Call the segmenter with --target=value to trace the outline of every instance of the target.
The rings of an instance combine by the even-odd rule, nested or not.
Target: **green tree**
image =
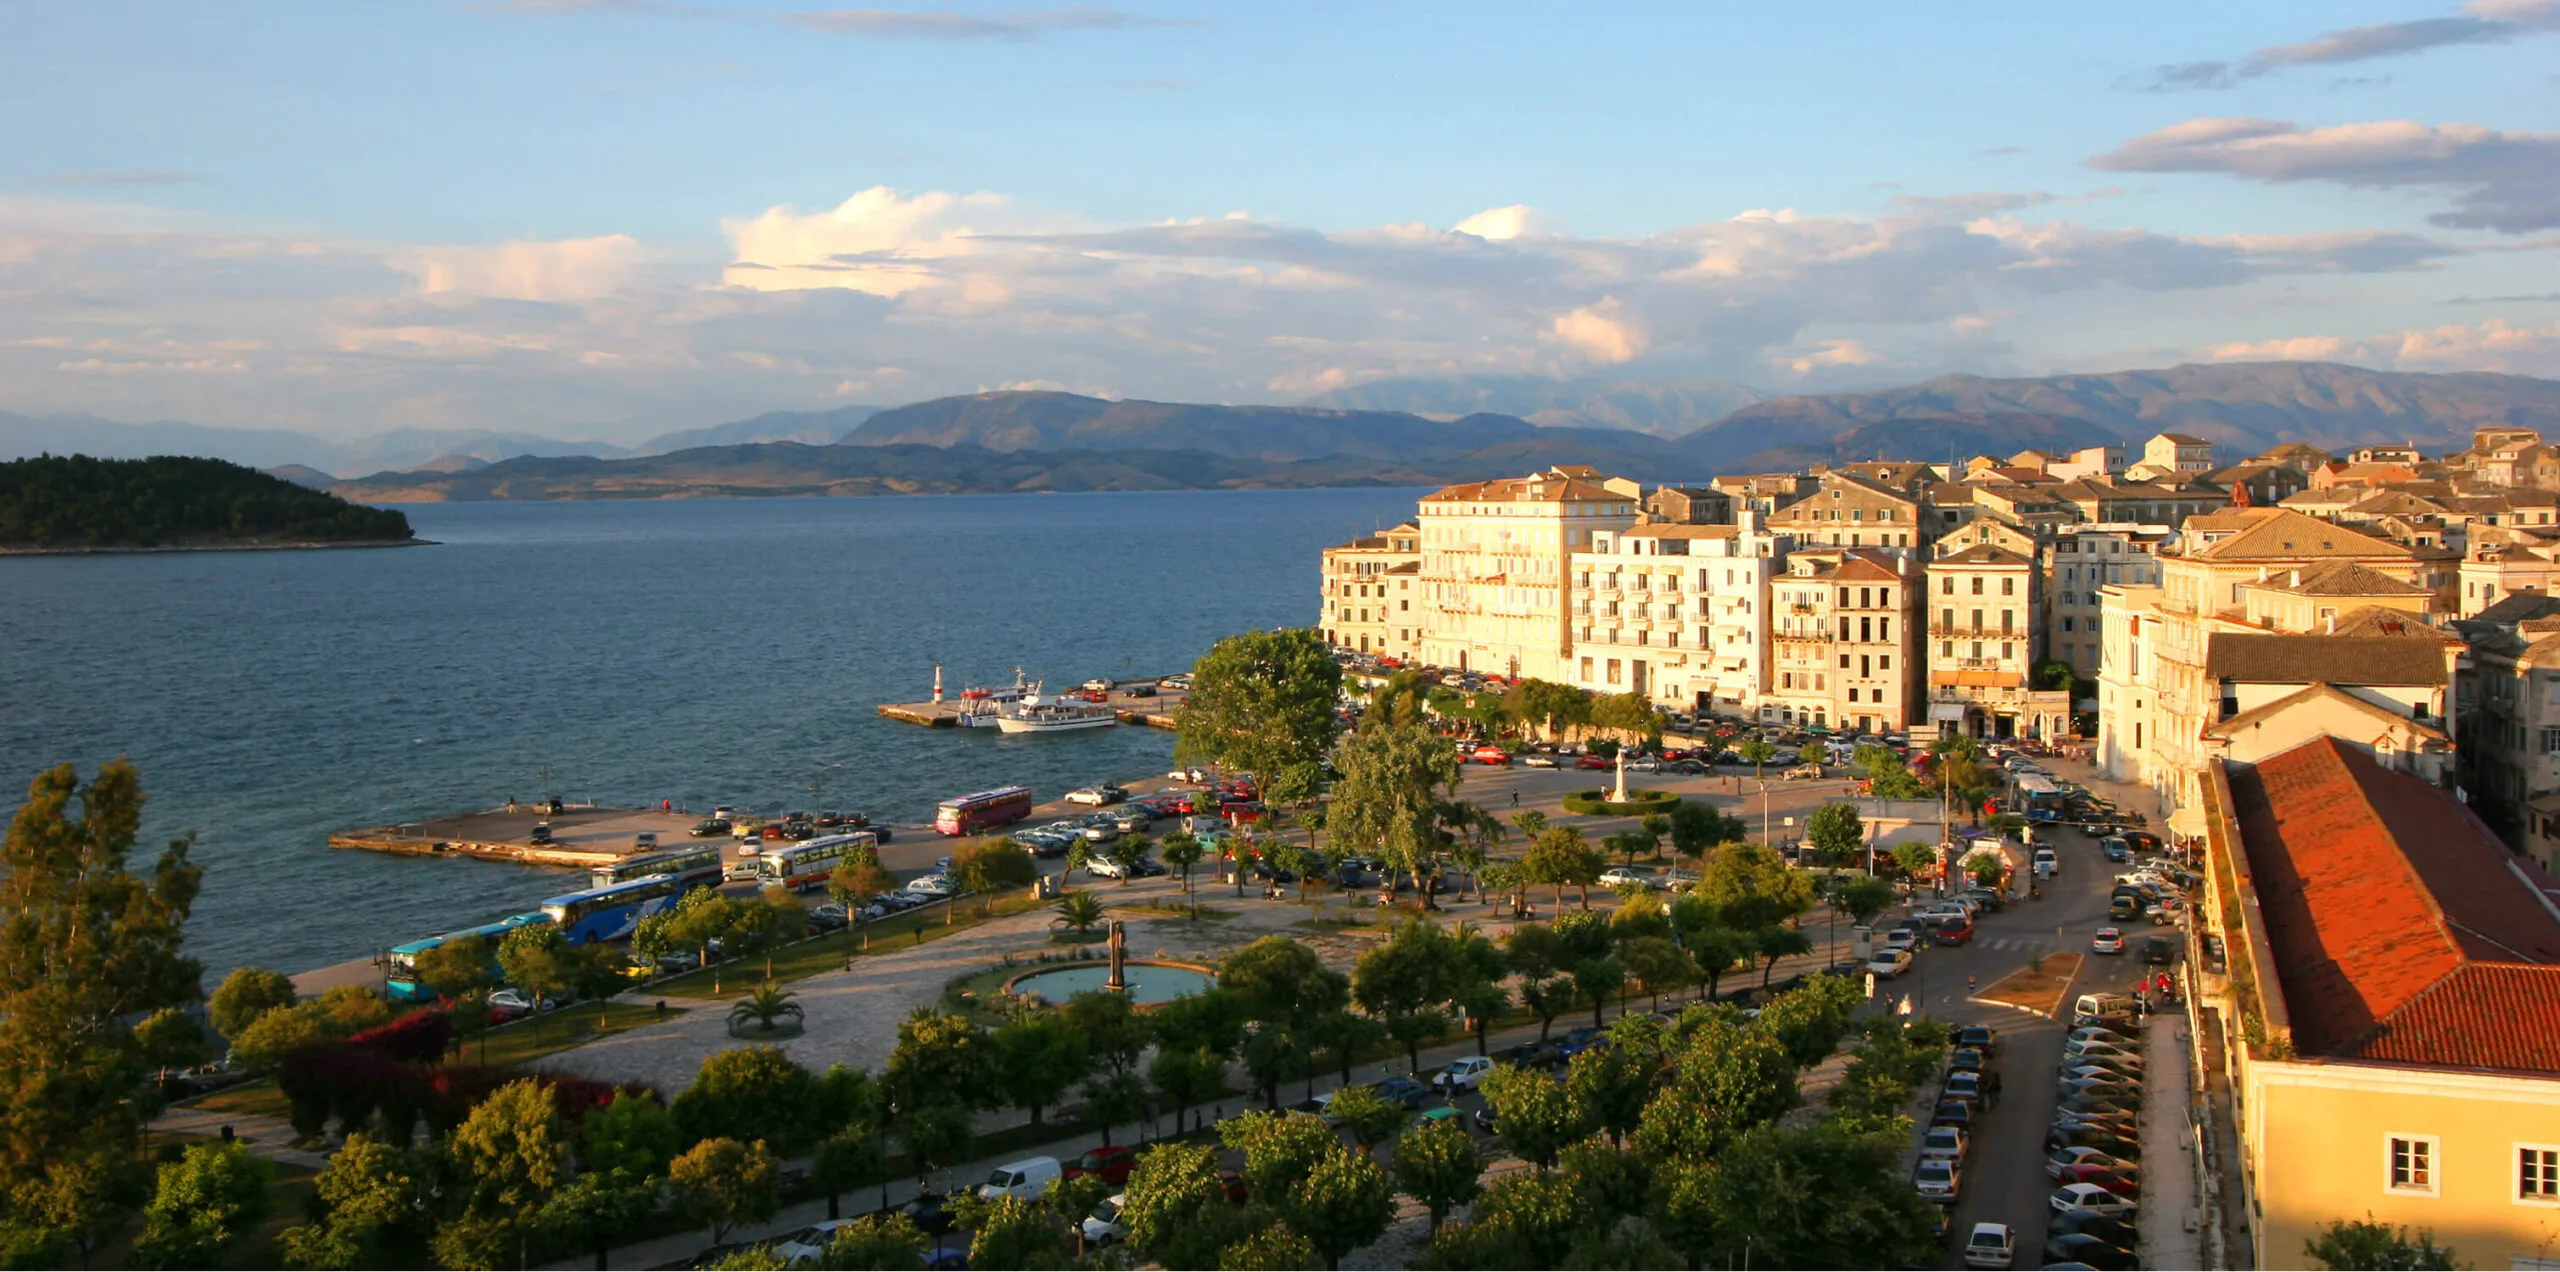
[[[714,980],[713,993],[721,993],[722,967],[712,959],[710,944],[734,936],[745,918],[741,904],[712,887],[690,890],[679,900],[672,934],[685,944],[694,947],[702,964],[711,969]]]
[[[885,1155],[880,1141],[866,1125],[837,1131],[818,1143],[811,1166],[811,1180],[826,1194],[829,1220],[839,1218],[841,1195],[869,1179],[880,1176],[885,1168]]]
[[[1192,688],[1176,714],[1178,763],[1207,763],[1255,776],[1257,789],[1269,789],[1271,777],[1295,764],[1319,762],[1333,739],[1342,674],[1318,632],[1306,629],[1243,632],[1220,641],[1194,665]]]
[[[1745,740],[1734,747],[1734,752],[1740,759],[1753,765],[1755,780],[1765,780],[1765,764],[1776,757],[1778,752],[1774,745],[1761,738],[1753,737]]]
[[[862,907],[875,897],[897,890],[898,882],[879,862],[876,849],[868,845],[856,845],[841,858],[829,877],[828,888],[830,895],[837,903],[845,906],[850,914],[858,915]]]
[[[192,1013],[176,1008],[161,1008],[133,1026],[133,1038],[142,1062],[164,1076],[171,1070],[189,1068],[207,1063],[214,1058],[211,1042],[197,1017]]]
[[[1845,866],[1858,858],[1864,845],[1864,829],[1854,804],[1844,801],[1830,801],[1817,809],[1807,820],[1806,840],[1822,862],[1834,866]]]
[[[685,1145],[717,1138],[772,1144],[783,1152],[797,1152],[829,1131],[807,1115],[815,1094],[814,1076],[776,1046],[756,1046],[724,1050],[704,1059],[693,1082],[673,1101],[670,1113]]]
[[[542,1019],[548,1000],[572,993],[579,982],[578,952],[555,924],[527,924],[508,933],[499,945],[498,961],[509,983],[533,995],[535,1008],[533,1015],[535,1037],[538,1045]]]
[[[1220,1124],[1217,1131],[1224,1146],[1245,1155],[1241,1173],[1248,1197],[1282,1198],[1295,1181],[1310,1173],[1318,1161],[1341,1146],[1339,1133],[1319,1119],[1298,1114],[1283,1115],[1264,1112],[1247,1112]]]
[[[1834,1120],[1803,1127],[1760,1126],[1743,1132],[1711,1160],[1687,1158],[1665,1163],[1659,1188],[1662,1229],[1672,1245],[1697,1266],[1721,1266],[1748,1257],[1757,1265],[1777,1267],[1905,1267],[1932,1256],[1930,1206],[1911,1191],[1899,1157],[1906,1132],[1864,1133]]]
[[[1775,1120],[1797,1103],[1796,1068],[1781,1042],[1771,1034],[1743,1029],[1721,1015],[1693,1011],[1694,1022],[1684,1021],[1686,1033],[1672,1059],[1668,1079],[1645,1107],[1632,1141],[1636,1151],[1658,1166],[1678,1158],[1705,1159],[1743,1131]]]
[[[964,1015],[940,1012],[929,1005],[920,1005],[899,1024],[898,1040],[880,1080],[885,1097],[903,1108],[938,1106],[966,1109],[1001,1107],[997,1084],[1000,1063],[997,1048],[989,1034]]]
[[[1554,887],[1558,910],[1563,907],[1563,889],[1569,886],[1579,888],[1583,907],[1589,908],[1589,890],[1607,869],[1607,859],[1600,850],[1586,843],[1579,827],[1563,826],[1544,829],[1531,842],[1520,863],[1526,882]]]
[[[1665,725],[1662,713],[1641,693],[1630,692],[1600,697],[1592,706],[1590,720],[1592,727],[1621,735],[1620,741],[1631,744],[1640,742],[1648,746],[1658,746]]]
[[[1935,869],[1938,853],[1937,848],[1933,845],[1911,842],[1893,844],[1891,851],[1892,860],[1906,878],[1924,878]]]
[[[1861,876],[1843,880],[1834,890],[1834,904],[1838,910],[1848,913],[1860,924],[1871,924],[1896,900],[1896,889],[1888,882],[1880,878]]]
[[[1235,994],[1249,1019],[1277,1028],[1279,1037],[1296,1044],[1299,1070],[1304,1071],[1317,1038],[1316,1021],[1343,1008],[1350,1000],[1350,978],[1328,967],[1313,950],[1285,936],[1265,936],[1228,955],[1219,966],[1219,986]]]
[[[1162,837],[1158,844],[1158,854],[1165,863],[1177,871],[1183,893],[1195,919],[1198,915],[1197,900],[1193,888],[1193,869],[1205,855],[1206,847],[1198,837],[1185,830],[1179,829]]]
[[[1753,952],[1763,961],[1762,989],[1766,989],[1772,977],[1775,964],[1783,958],[1811,953],[1812,945],[1810,937],[1800,929],[1783,926],[1773,926],[1754,933],[1752,937]]]
[[[1423,1122],[1399,1138],[1393,1158],[1395,1186],[1429,1211],[1431,1232],[1436,1233],[1450,1211],[1475,1199],[1482,1191],[1479,1179],[1485,1165],[1472,1136],[1455,1121]]]
[[[1405,1046],[1411,1071],[1419,1072],[1418,1047],[1447,1029],[1447,1017],[1442,1007],[1454,996],[1466,976],[1457,950],[1444,929],[1420,919],[1399,923],[1388,940],[1365,951],[1357,960],[1352,977],[1352,998],[1365,1010],[1382,1019],[1392,1036]]]
[[[505,1229],[521,1260],[544,1201],[567,1182],[571,1174],[571,1135],[548,1091],[538,1082],[528,1079],[508,1084],[477,1105],[448,1141],[452,1160],[468,1191],[464,1206],[474,1216]]]
[[[1148,1082],[1161,1094],[1163,1106],[1174,1113],[1176,1131],[1181,1131],[1184,1110],[1216,1098],[1225,1090],[1225,1064],[1223,1058],[1204,1047],[1160,1049],[1148,1069]]]
[[[997,1028],[990,1037],[995,1053],[995,1071],[1012,1104],[1027,1111],[1034,1127],[1041,1125],[1043,1110],[1053,1105],[1091,1070],[1088,1040],[1057,1012],[1033,1011],[1018,1015]]]
[[[771,1218],[779,1208],[779,1162],[761,1141],[750,1144],[719,1137],[701,1142],[672,1162],[668,1180],[678,1206],[690,1218],[709,1227],[714,1245],[721,1243],[732,1229],[742,1224],[762,1222]]]
[[[968,1262],[972,1269],[1040,1269],[1069,1267],[1072,1254],[1060,1216],[1054,1215],[1044,1201],[1006,1196],[983,1202],[963,1198],[962,1215],[972,1233]]]
[[[1081,1221],[1096,1211],[1104,1200],[1119,1192],[1122,1185],[1097,1174],[1084,1174],[1069,1178],[1062,1174],[1048,1184],[1042,1196],[1051,1213],[1064,1223],[1075,1242],[1076,1257],[1082,1259],[1088,1252]]]
[[[1576,1094],[1543,1073],[1507,1065],[1496,1065],[1480,1086],[1494,1114],[1494,1130],[1513,1154],[1542,1169],[1552,1167],[1564,1146],[1588,1134],[1594,1122],[1591,1111]]]
[[[1096,1125],[1107,1142],[1114,1127],[1134,1123],[1141,1117],[1146,1106],[1147,1090],[1145,1082],[1132,1073],[1104,1073],[1088,1081],[1083,1089],[1086,1116]]]
[[[1206,1268],[1216,1266],[1220,1251],[1242,1237],[1247,1228],[1243,1212],[1228,1201],[1215,1150],[1209,1145],[1172,1142],[1157,1145],[1141,1153],[1127,1183],[1121,1217],[1130,1251],[1138,1258],[1173,1268]]]
[[[288,976],[262,967],[244,966],[231,971],[209,999],[208,1008],[215,1030],[226,1039],[235,1041],[260,1016],[271,1010],[292,1005],[298,997]]]
[[[824,1269],[844,1269],[875,1272],[921,1268],[932,1239],[902,1213],[868,1215],[838,1229],[816,1265]]]
[[[1222,1272],[1286,1272],[1310,1267],[1321,1256],[1313,1245],[1282,1221],[1259,1226],[1221,1252],[1216,1266]]]
[[[1853,1011],[1863,999],[1859,987],[1844,978],[1825,974],[1809,977],[1801,987],[1775,997],[1767,1003],[1751,1027],[1777,1036],[1797,1068],[1809,1068],[1831,1055],[1848,1026]]]
[[[111,761],[84,787],[67,764],[36,776],[0,847],[0,1035],[0,1073],[8,1074],[10,1097],[0,1107],[0,1229],[15,1229],[39,1245],[54,1237],[71,1242],[85,1260],[101,1234],[120,1226],[150,1187],[144,1167],[132,1151],[157,1099],[143,1087],[148,1062],[126,1022],[199,999],[201,966],[181,953],[183,927],[202,878],[184,839],[170,844],[146,876],[125,866],[139,828],[143,796],[132,764]]]
[[[750,996],[733,1004],[728,1015],[728,1028],[734,1036],[742,1025],[751,1025],[760,1033],[773,1033],[782,1020],[802,1021],[805,1011],[796,1000],[796,994],[771,981],[767,981],[752,992]]]
[[[981,841],[955,856],[952,872],[963,890],[983,895],[982,914],[990,913],[997,894],[1029,888],[1041,876],[1036,863],[1018,847],[1001,837]]]
[[[379,1263],[378,1249],[388,1236],[424,1237],[427,1225],[443,1213],[430,1213],[430,1202],[442,1183],[442,1173],[430,1155],[391,1145],[361,1131],[350,1135],[315,1178],[315,1194],[321,1213],[317,1221],[286,1230],[281,1240],[289,1262],[303,1268],[349,1268]]]
[[[1350,1132],[1364,1150],[1374,1151],[1375,1146],[1393,1137],[1409,1121],[1409,1113],[1400,1102],[1390,1101],[1369,1086],[1345,1086],[1334,1092],[1325,1109],[1325,1119]]]
[[[1568,1254],[1578,1237],[1595,1221],[1563,1172],[1542,1171],[1505,1176],[1493,1182],[1471,1208],[1467,1224],[1442,1228],[1432,1244],[1431,1263],[1443,1268],[1566,1268]]]
[[[1098,898],[1090,890],[1076,890],[1060,896],[1052,907],[1058,916],[1056,920],[1074,928],[1080,937],[1089,935],[1092,928],[1102,923],[1106,917],[1105,908]]]
[[[662,1175],[682,1145],[682,1137],[674,1118],[652,1095],[626,1090],[617,1093],[609,1103],[588,1113],[581,1128],[579,1162],[589,1174],[621,1170],[639,1179]]]
[[[1089,991],[1073,995],[1061,1010],[1068,1025],[1083,1037],[1089,1053],[1098,1066],[1114,1074],[1133,1073],[1149,1040],[1147,1019],[1135,1010],[1127,995],[1101,991]]]
[[[651,1215],[657,1201],[655,1180],[617,1171],[583,1173],[552,1194],[542,1205],[537,1225],[561,1240],[593,1251],[598,1272],[609,1267],[610,1250]]]
[[[1604,1011],[1608,998],[1623,987],[1627,978],[1627,965],[1615,955],[1581,959],[1569,970],[1577,995],[1592,1007],[1595,1028],[1602,1025]]]
[[[973,1117],[967,1108],[942,1103],[919,1106],[897,1105],[897,1130],[921,1186],[935,1175],[964,1158],[974,1140]]]
[[[2362,1221],[2334,1220],[2315,1237],[2304,1241],[2304,1256],[2327,1268],[2369,1270],[2376,1272],[2433,1272],[2459,1267],[2452,1250],[2436,1245],[2432,1231],[2422,1229],[2413,1237],[2406,1225],[2395,1227],[2374,1220],[2370,1213]]]
[[[1446,739],[1420,724],[1368,725],[1345,738],[1336,749],[1335,764],[1341,776],[1333,785],[1327,824],[1336,844],[1344,848],[1379,852],[1393,869],[1409,876],[1418,890],[1442,846],[1437,817],[1444,791],[1455,789],[1461,777],[1458,762]]]
[[[1614,1144],[1622,1146],[1637,1125],[1654,1087],[1655,1067],[1651,1059],[1622,1046],[1593,1047],[1575,1055],[1567,1068],[1565,1087],[1599,1130],[1606,1131]]]
[[[179,1160],[159,1167],[156,1192],[144,1213],[145,1223],[134,1252],[148,1267],[214,1267],[270,1214],[275,1173],[272,1161],[252,1155],[243,1144],[233,1141],[190,1145]]]
[[[1298,1232],[1325,1258],[1329,1269],[1338,1269],[1342,1257],[1379,1239],[1394,1221],[1397,1208],[1386,1175],[1371,1156],[1337,1148],[1292,1186],[1283,1211],[1292,1230]]]
[[[1643,986],[1658,1010],[1663,989],[1685,985],[1691,982],[1697,970],[1687,951],[1667,935],[1648,935],[1623,943],[1619,956],[1627,969]]]
[[[499,980],[493,970],[494,955],[486,938],[474,932],[448,938],[415,956],[413,969],[419,981],[446,999],[458,999],[495,988]]]

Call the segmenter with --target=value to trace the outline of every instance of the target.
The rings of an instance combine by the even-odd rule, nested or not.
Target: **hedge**
[[[1662,790],[1629,790],[1630,799],[1624,802],[1611,802],[1607,789],[1568,793],[1561,802],[1567,811],[1578,814],[1636,816],[1668,812],[1682,801],[1678,795]]]

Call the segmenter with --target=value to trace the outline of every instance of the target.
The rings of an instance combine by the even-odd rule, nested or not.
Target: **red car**
[[[1105,1145],[1088,1151],[1068,1166],[1064,1172],[1065,1177],[1071,1179],[1091,1175],[1098,1176],[1115,1185],[1121,1185],[1126,1183],[1134,1165],[1135,1151],[1126,1147]]]
[[[1498,746],[1483,746],[1475,749],[1469,757],[1476,763],[1490,765],[1508,765],[1512,758],[1510,754]]]
[[[1585,754],[1577,757],[1574,768],[1581,769],[1614,770],[1614,760],[1593,754]]]
[[[1220,815],[1231,822],[1242,823],[1258,823],[1264,819],[1268,810],[1261,802],[1249,800],[1225,802],[1220,807]]]

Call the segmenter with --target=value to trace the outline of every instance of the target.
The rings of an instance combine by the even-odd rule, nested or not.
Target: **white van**
[[[1051,1182],[1061,1178],[1060,1162],[1055,1157],[1042,1156],[1017,1161],[997,1167],[977,1192],[981,1199],[990,1201],[1005,1197],[1029,1200],[1040,1198]]]
[[[2058,872],[2058,857],[2054,849],[2048,848],[2040,848],[2034,851],[2032,859],[2032,870],[2035,877],[2041,879],[2054,877]]]

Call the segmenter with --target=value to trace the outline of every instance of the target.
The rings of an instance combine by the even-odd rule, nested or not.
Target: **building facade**
[[[1573,644],[1569,683],[1600,693],[1640,692],[1670,710],[1755,713],[1768,659],[1767,590],[1771,573],[1783,567],[1792,540],[1761,531],[1756,514],[1744,512],[1741,525],[1643,524],[1619,531],[1596,531],[1589,549],[1571,559]]]
[[[1947,551],[1927,563],[1925,577],[1927,676],[1927,718],[1944,730],[1953,729],[1975,738],[2052,737],[2068,733],[2071,703],[2068,689],[2040,692],[2033,687],[2033,670],[2040,658],[2044,627],[2040,567],[2033,557],[1987,543]]]
[[[1421,658],[1431,665],[1518,677],[1571,680],[1573,638],[1566,571],[1571,555],[1588,549],[1595,533],[1624,530],[1636,524],[1640,510],[1635,492],[1553,470],[1525,477],[1448,486],[1422,499],[1416,521],[1420,542],[1417,608],[1423,611]]]
[[[1321,628],[1327,642],[1337,648],[1405,661],[1420,658],[1425,615],[1416,605],[1421,554],[1419,526],[1412,521],[1323,551],[1321,573],[1324,591]]]

